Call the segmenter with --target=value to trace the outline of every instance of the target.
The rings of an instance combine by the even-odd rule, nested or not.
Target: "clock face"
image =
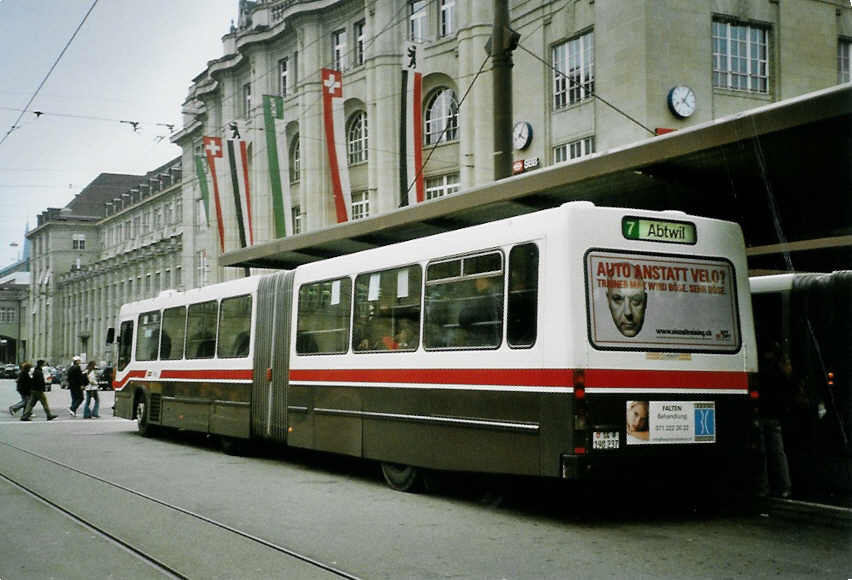
[[[514,124],[512,136],[514,149],[523,150],[529,145],[532,137],[532,128],[529,122],[521,121]]]
[[[696,95],[688,86],[680,85],[672,88],[668,95],[668,105],[673,114],[681,118],[686,118],[693,114],[696,108]]]

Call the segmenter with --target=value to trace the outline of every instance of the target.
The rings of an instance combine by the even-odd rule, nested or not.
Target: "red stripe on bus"
[[[133,378],[144,378],[145,374],[145,370],[134,370],[136,371],[131,371],[120,381],[113,381],[113,387],[115,390],[119,390],[124,387],[129,380]]]
[[[158,380],[167,379],[184,379],[217,381],[224,380],[253,380],[254,376],[252,369],[206,369],[204,370],[165,370],[161,371]],[[114,384],[115,389],[121,389],[131,378],[146,378],[146,370],[135,370],[128,373],[120,382],[116,381]]]
[[[495,385],[573,387],[574,372],[569,369],[364,369],[290,369],[290,381],[321,382],[349,382],[372,383]],[[710,371],[653,371],[585,369],[585,388],[625,388],[648,389],[676,388],[683,389],[746,389],[748,385],[748,374],[744,372]]]

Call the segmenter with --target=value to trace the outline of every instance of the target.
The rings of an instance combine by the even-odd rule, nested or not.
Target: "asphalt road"
[[[0,550],[0,578],[151,578],[164,574],[45,501],[52,501],[77,516],[154,555],[188,578],[328,578],[336,575],[300,559],[272,552],[245,538],[259,538],[329,567],[361,578],[852,578],[852,531],[752,513],[716,513],[697,510],[688,497],[672,497],[668,490],[644,489],[629,480],[612,486],[582,486],[503,478],[448,476],[439,478],[437,491],[416,495],[394,492],[385,486],[375,463],[314,453],[265,450],[250,457],[225,456],[204,436],[177,434],[147,440],[135,434],[135,423],[111,417],[112,393],[102,392],[101,419],[85,420],[67,415],[68,392],[54,388],[48,398],[59,418],[47,423],[39,407],[32,423],[19,422],[5,410],[15,399],[13,381],[1,380],[0,391],[0,516],[5,525]],[[170,504],[247,534],[238,538],[163,505]],[[113,483],[135,490],[135,495],[115,487]],[[11,480],[42,496],[37,499]]]

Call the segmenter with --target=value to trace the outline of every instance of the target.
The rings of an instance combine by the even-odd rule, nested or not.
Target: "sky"
[[[37,215],[49,207],[64,207],[100,173],[143,174],[180,155],[180,148],[170,143],[168,124],[181,129],[181,107],[193,78],[205,69],[207,62],[223,55],[221,39],[237,16],[238,0],[0,0],[0,141],[0,190],[0,269],[16,261],[23,247],[25,227],[35,228]],[[51,73],[52,66],[93,4],[94,8]],[[9,131],[46,76],[46,81],[14,130]],[[121,120],[140,122],[138,132]],[[39,117],[30,111],[43,111]]]

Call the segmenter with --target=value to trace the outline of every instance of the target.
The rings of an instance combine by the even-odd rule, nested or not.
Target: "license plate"
[[[593,434],[593,449],[598,449],[602,450],[611,449],[619,449],[619,432],[607,432],[595,431]]]

